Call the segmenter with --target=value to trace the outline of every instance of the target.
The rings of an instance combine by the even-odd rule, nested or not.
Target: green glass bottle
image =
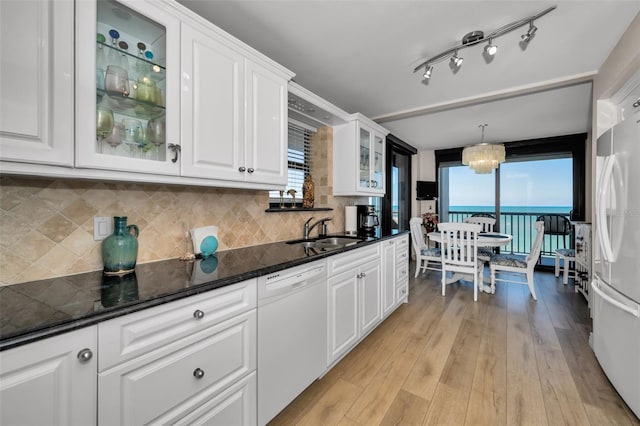
[[[114,232],[102,242],[102,254],[104,266],[104,273],[108,275],[123,275],[134,271],[137,259],[138,245],[137,238],[139,234],[139,229],[137,225],[131,225],[127,226],[127,217],[122,217],[114,216]]]

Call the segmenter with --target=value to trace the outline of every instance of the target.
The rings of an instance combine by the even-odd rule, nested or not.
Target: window
[[[290,120],[288,126],[288,182],[283,197],[285,205],[290,206],[293,200],[291,196],[286,193],[290,190],[295,190],[295,196],[296,204],[302,204],[302,189],[305,176],[311,172],[311,139],[316,130],[300,123]],[[269,195],[271,207],[276,207],[280,205],[280,191],[270,191]]]

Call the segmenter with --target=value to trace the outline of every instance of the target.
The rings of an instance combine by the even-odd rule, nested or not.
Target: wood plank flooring
[[[464,282],[449,286],[445,297],[441,297],[440,274],[432,271],[410,279],[410,302],[399,308],[322,378],[314,382],[273,420],[270,425],[600,425],[640,425],[639,421],[622,400],[608,381],[588,344],[591,323],[585,299],[550,273],[536,272],[537,302],[532,299],[526,286],[499,282],[495,295],[479,294],[478,302],[474,303],[472,284]]]

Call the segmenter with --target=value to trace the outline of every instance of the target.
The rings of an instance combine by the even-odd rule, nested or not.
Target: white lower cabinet
[[[382,317],[381,300],[380,244],[375,244],[328,258],[328,344],[327,363],[329,367],[345,354],[380,322]]]
[[[100,324],[100,347],[114,346],[120,348],[121,362],[111,354],[101,365],[98,380],[98,423],[102,425],[172,424],[196,422],[200,419],[218,419],[226,424],[256,424],[256,392],[255,373],[257,362],[256,343],[257,339],[256,280],[249,280],[200,295],[145,310]],[[123,342],[119,347],[113,342]]]
[[[382,252],[382,311],[383,317],[387,317],[392,312],[396,305],[396,243],[395,239],[381,242]]]
[[[407,234],[395,238],[396,244],[395,243],[396,261],[395,267],[396,272],[395,279],[396,294],[395,305],[396,307],[402,303],[408,303],[409,287],[408,283],[409,281],[409,236]]]
[[[382,265],[383,269],[382,280],[382,301],[383,319],[389,315],[402,303],[407,303],[408,299],[408,276],[409,268],[408,235],[402,235],[397,237],[381,242],[382,250]]]
[[[0,425],[96,425],[96,382],[97,362],[96,358],[97,338],[97,327],[89,327],[7,350],[0,353]]]

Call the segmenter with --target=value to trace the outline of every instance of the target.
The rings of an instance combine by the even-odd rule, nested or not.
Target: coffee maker
[[[357,212],[358,234],[360,236],[374,236],[376,232],[376,229],[379,225],[378,217],[375,213],[375,209],[373,205],[357,205]]]

